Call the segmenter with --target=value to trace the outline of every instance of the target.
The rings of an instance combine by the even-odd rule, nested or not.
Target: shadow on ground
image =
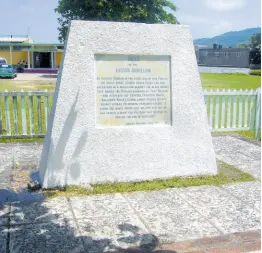
[[[14,192],[0,189],[0,196],[7,196],[5,202],[0,203],[0,252],[38,253],[58,253],[62,252],[87,253],[113,252],[128,253],[148,253],[152,252],[165,253],[176,253],[176,251],[157,250],[159,243],[158,238],[152,234],[139,232],[142,229],[135,225],[127,223],[121,223],[117,225],[117,229],[111,238],[104,238],[97,233],[105,231],[110,228],[105,227],[101,227],[99,231],[95,231],[91,223],[81,227],[80,221],[70,216],[71,210],[70,204],[66,205],[61,205],[61,198],[54,200],[50,209],[50,202],[38,201],[18,202],[14,202],[12,198],[19,199],[20,197]],[[55,212],[55,206],[59,206],[59,211]],[[96,236],[83,236],[88,234]]]
[[[59,76],[56,74],[44,74],[39,77],[44,78],[51,79],[49,78],[55,79]]]

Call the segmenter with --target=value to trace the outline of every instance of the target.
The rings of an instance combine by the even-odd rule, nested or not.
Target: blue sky
[[[232,30],[240,30],[252,27],[257,27],[261,25],[261,5],[260,0],[170,0],[177,5],[178,9],[176,16],[181,24],[187,24],[191,26],[191,30],[194,38],[211,37]],[[57,29],[58,25],[57,18],[58,17],[54,10],[59,0],[1,0],[1,14],[2,24],[0,30],[0,35],[21,34],[27,34],[28,28],[29,26],[30,35],[35,42],[58,42],[58,33]]]

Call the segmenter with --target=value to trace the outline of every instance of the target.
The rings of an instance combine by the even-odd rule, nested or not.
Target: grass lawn
[[[0,79],[0,92],[7,90],[9,91],[13,91],[13,90],[17,91],[21,91],[22,88],[24,91],[33,90],[31,91],[42,90],[46,90],[44,89],[50,90],[54,90],[55,86],[55,80],[30,80],[26,81],[9,79]]]
[[[236,90],[243,89],[256,89],[260,87],[261,83],[261,76],[253,76],[245,74],[236,73],[232,74],[225,74],[205,73],[200,73],[203,88],[208,89],[238,89]]]
[[[211,89],[256,89],[260,86],[261,80],[261,76],[253,76],[245,74],[236,73],[232,74],[226,74],[204,73],[200,73],[203,88]],[[32,90],[46,90],[44,89],[52,90],[55,88],[55,84],[56,80],[43,80],[25,81],[21,81],[9,79],[0,79],[0,91],[4,91],[6,89],[9,91],[15,90],[19,91],[22,89],[27,90],[31,89]]]
[[[185,187],[205,185],[219,185],[236,182],[254,181],[256,179],[251,175],[242,171],[221,161],[217,161],[219,172],[216,176],[210,176],[188,177],[177,177],[166,179],[160,180],[153,180],[141,182],[132,182],[114,183],[110,183],[98,184],[92,185],[93,189],[92,191],[88,189],[82,187],[74,186],[70,186],[63,189],[43,190],[43,193],[47,195],[49,198],[63,196],[70,196],[89,195],[94,194],[117,193],[123,192],[146,191],[150,191],[176,187]]]

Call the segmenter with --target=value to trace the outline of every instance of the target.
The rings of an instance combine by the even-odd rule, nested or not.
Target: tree
[[[250,37],[249,41],[250,53],[249,57],[251,65],[252,64],[261,64],[261,33],[257,34],[256,34]]]
[[[54,10],[61,16],[58,18],[59,24],[59,40],[63,42],[66,36],[68,27],[70,20],[112,21],[136,22],[141,23],[169,23],[174,24],[178,22],[173,13],[176,11],[176,6],[168,0],[59,0],[58,7]]]

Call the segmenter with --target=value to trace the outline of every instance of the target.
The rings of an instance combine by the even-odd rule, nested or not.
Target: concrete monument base
[[[58,78],[40,165],[40,174],[42,186],[46,188],[69,185],[87,185],[91,183],[133,181],[140,181],[178,176],[213,175],[217,173],[217,168],[214,151],[208,125],[206,109],[191,35],[188,26],[174,25],[104,22],[72,21],[70,27],[60,74]]]

